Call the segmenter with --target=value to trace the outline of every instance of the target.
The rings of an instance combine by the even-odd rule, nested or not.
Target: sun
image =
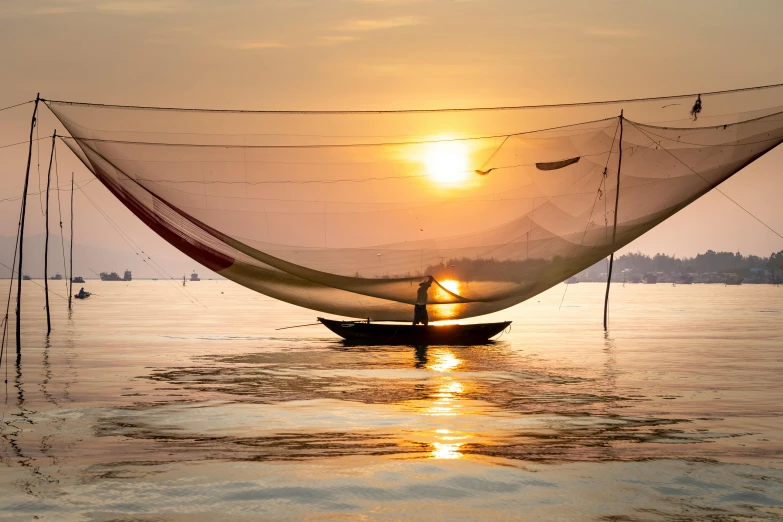
[[[466,181],[470,172],[468,165],[468,152],[464,144],[459,141],[448,141],[451,137],[439,137],[440,141],[427,144],[423,157],[423,161],[428,175],[436,182],[443,185],[459,185]]]

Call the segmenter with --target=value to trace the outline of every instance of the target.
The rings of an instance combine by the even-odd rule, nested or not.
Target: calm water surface
[[[603,285],[561,285],[529,302],[487,318],[515,322],[493,345],[463,347],[347,347],[321,326],[275,331],[279,327],[313,322],[316,313],[279,303],[225,281],[200,281],[183,288],[167,281],[89,282],[84,286],[96,294],[67,313],[63,299],[52,297],[53,333],[46,339],[42,291],[32,282],[24,282],[23,353],[18,365],[13,346],[0,371],[7,374],[0,426],[0,519],[17,520],[537,520],[783,520],[783,289],[769,286],[614,285],[609,334],[601,327]],[[63,282],[52,282],[52,290],[64,295]]]

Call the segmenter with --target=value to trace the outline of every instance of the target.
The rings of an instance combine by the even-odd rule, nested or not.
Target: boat
[[[118,274],[117,272],[105,273],[107,272],[102,272],[99,274],[102,281],[132,281],[132,275],[130,270],[126,270],[122,278]]]
[[[63,278],[63,277],[60,273],[56,273],[55,275],[50,277],[50,280],[62,280]]]
[[[190,279],[191,282],[196,281],[200,281],[198,274],[195,271],[191,274]]]
[[[23,274],[23,280],[27,281],[32,279],[31,278],[29,275],[25,274],[24,276]]]
[[[85,281],[83,277],[82,276],[78,276],[72,279],[73,284],[74,283],[85,283]]]
[[[373,323],[366,321],[347,321],[333,320],[317,317],[318,321],[330,330],[351,343],[395,345],[463,345],[484,344],[510,326],[511,321],[493,323],[471,324],[420,325],[385,323]]]
[[[741,285],[744,279],[736,273],[726,273],[725,286],[732,286]]]
[[[82,294],[74,294],[74,298],[79,299],[85,299],[91,296],[91,293],[89,292],[85,292]]]

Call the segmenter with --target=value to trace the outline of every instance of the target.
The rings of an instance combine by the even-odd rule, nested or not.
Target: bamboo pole
[[[47,336],[51,331],[51,325],[48,280],[48,258],[49,236],[49,209],[50,197],[51,169],[54,155],[56,135],[56,129],[52,137],[52,148],[48,167],[47,176],[46,201],[45,210],[45,243],[44,266],[45,310],[46,308],[47,329]]]
[[[619,152],[617,174],[616,196],[613,227],[612,244],[613,250],[615,245],[619,203],[620,183],[622,155],[623,121],[624,119],[622,109],[619,118],[620,131],[619,136]],[[605,332],[608,327],[608,304],[614,257],[614,251],[612,251],[610,257],[605,298],[603,323]]]
[[[70,311],[72,305],[72,298],[73,294],[72,290],[73,278],[73,252],[74,230],[74,209],[73,205],[74,199],[74,173],[72,172],[71,194],[70,209],[71,213],[70,226],[70,250],[69,273],[69,284],[68,307]]]
[[[18,267],[16,317],[16,347],[17,355],[21,355],[21,299],[23,264],[23,248],[25,217],[27,195],[29,183],[29,175],[31,163],[31,158],[33,138],[33,134],[36,124],[38,106],[40,99],[40,93],[38,93],[35,100],[33,115],[31,121],[28,155],[22,200],[18,243],[19,249],[19,262]]]

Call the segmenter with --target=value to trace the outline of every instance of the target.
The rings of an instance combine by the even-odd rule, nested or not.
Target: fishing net
[[[665,220],[783,141],[782,88],[700,96],[699,111],[692,110],[696,97],[552,107],[429,111],[320,112],[218,111],[129,107],[53,101],[46,102],[72,136],[64,140],[103,184],[142,221],[182,252],[228,279],[269,296],[301,306],[338,315],[377,320],[411,320],[420,282],[427,276],[435,277],[428,299],[430,320],[457,319],[498,311],[532,297],[595,263]]]

